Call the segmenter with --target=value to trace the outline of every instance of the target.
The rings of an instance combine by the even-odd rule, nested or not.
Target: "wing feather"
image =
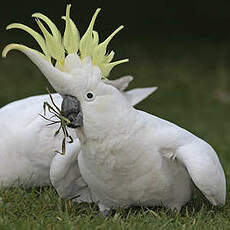
[[[65,199],[68,199],[79,198],[79,196],[85,196],[86,192],[88,195],[88,185],[86,184],[81,176],[80,171],[78,165],[78,155],[79,155],[81,151],[81,147],[80,143],[78,139],[74,139],[74,143],[67,145],[66,155],[57,154],[53,159],[51,163],[50,170],[50,179],[52,184],[58,192],[59,196]],[[89,200],[86,201],[90,202]]]
[[[179,147],[176,152],[176,157],[184,164],[188,171],[192,179],[195,184],[202,192],[209,201],[214,205],[224,205],[226,196],[226,184],[224,172],[216,153],[212,147],[204,141],[200,139],[196,140],[198,141]]]

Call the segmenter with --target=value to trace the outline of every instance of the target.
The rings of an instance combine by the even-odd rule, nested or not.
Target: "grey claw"
[[[105,218],[107,218],[109,215],[109,210],[105,209],[107,210],[101,211],[102,216]]]

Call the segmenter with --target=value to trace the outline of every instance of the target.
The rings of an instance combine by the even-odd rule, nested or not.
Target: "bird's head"
[[[115,55],[114,51],[108,52],[107,47],[110,41],[123,27],[122,25],[117,29],[106,39],[99,44],[99,34],[93,29],[95,21],[100,9],[96,10],[84,35],[80,38],[78,30],[74,22],[70,17],[70,9],[71,5],[67,5],[66,11],[66,15],[61,18],[65,20],[65,29],[63,37],[53,22],[47,17],[39,12],[32,15],[35,19],[39,27],[42,32],[43,36],[27,26],[19,23],[14,23],[7,26],[7,29],[20,29],[25,31],[32,35],[41,48],[42,52],[36,50],[20,44],[10,44],[5,47],[1,55],[5,58],[9,51],[15,49],[21,51],[29,57],[33,63],[37,66],[57,92],[63,96],[62,112],[71,122],[70,127],[75,128],[88,125],[92,129],[98,130],[97,121],[111,122],[112,119],[117,120],[119,116],[124,118],[124,108],[130,107],[126,97],[115,87],[111,83],[107,78],[112,68],[119,64],[127,62],[127,59],[111,62]],[[146,88],[146,90],[136,92],[137,98],[141,100],[157,89],[155,88]],[[50,32],[46,29],[42,22],[45,22],[49,28]]]
[[[107,45],[116,33],[118,33],[123,27],[122,25],[117,29],[104,41],[99,44],[99,37],[97,32],[93,30],[95,21],[100,9],[96,10],[84,35],[80,38],[78,30],[75,24],[70,17],[70,9],[71,5],[67,5],[66,12],[66,16],[62,17],[65,21],[65,31],[63,37],[53,22],[47,17],[39,12],[32,15],[36,21],[43,34],[43,36],[23,24],[15,23],[8,25],[7,29],[15,28],[24,30],[34,37],[43,51],[41,52],[20,44],[10,44],[5,47],[1,55],[5,57],[10,50],[15,49],[20,50],[30,58],[33,63],[35,63],[56,91],[64,97],[64,103],[63,108],[68,110],[69,104],[73,105],[73,101],[78,101],[79,109],[75,108],[75,112],[91,114],[83,119],[92,119],[96,114],[106,116],[108,111],[112,115],[108,108],[115,108],[118,103],[121,108],[122,104],[126,104],[126,99],[119,90],[109,84],[105,80],[114,66],[129,61],[125,59],[119,61],[111,62],[114,56],[114,52],[107,53]],[[52,33],[47,30],[42,21],[46,23]],[[79,121],[79,124],[73,125],[73,127],[81,126],[83,123]]]

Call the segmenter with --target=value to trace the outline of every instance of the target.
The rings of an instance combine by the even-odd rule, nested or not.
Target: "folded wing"
[[[184,164],[188,171],[194,183],[202,192],[209,201],[214,205],[224,205],[226,196],[226,184],[224,172],[216,153],[211,146],[204,141],[199,139],[195,142],[179,147],[176,152],[176,157]]]
[[[81,151],[81,147],[80,143],[78,139],[77,139],[72,143],[67,145],[66,154],[62,155],[58,153],[53,159],[51,163],[50,170],[50,179],[52,184],[58,192],[59,196],[65,199],[71,199],[75,198],[79,199],[82,195],[83,199],[85,199],[85,197],[87,197],[86,202],[90,202],[90,200],[88,200],[88,193],[89,193],[87,184],[84,181],[81,176],[80,171],[78,165],[78,155],[79,155]]]

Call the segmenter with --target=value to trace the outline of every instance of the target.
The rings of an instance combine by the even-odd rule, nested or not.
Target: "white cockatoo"
[[[63,137],[61,132],[57,135],[54,133],[59,129],[59,124],[54,124],[49,126],[50,122],[46,120],[40,115],[44,115],[43,103],[47,102],[52,105],[51,97],[47,94],[47,95],[34,96],[13,102],[5,106],[0,109],[0,155],[1,159],[0,164],[0,187],[3,188],[21,185],[26,187],[50,185],[49,173],[51,161],[55,155],[55,151],[61,152],[61,142]],[[129,82],[133,80],[133,76],[126,76],[113,81],[105,80],[105,84],[110,84],[119,89],[122,94],[127,98],[131,105],[135,105],[145,98],[150,94],[156,90],[156,87],[148,88],[139,88],[123,92],[128,86]],[[63,99],[59,94],[52,94],[52,99],[59,108]],[[71,129],[68,129],[69,135],[76,141],[77,137],[75,131]],[[47,109],[46,113],[46,117],[49,118],[53,115]]]
[[[51,123],[40,116],[44,114],[44,110],[43,106],[44,102],[52,103],[49,94],[46,95],[33,96],[13,102],[0,108],[0,156],[2,160],[0,162],[0,187],[5,188],[7,187],[21,185],[26,187],[50,185],[49,173],[51,161],[55,154],[55,151],[61,152],[61,142],[63,138],[60,132],[59,135],[54,135],[59,128],[59,124],[55,124],[51,126],[46,126]],[[157,87],[141,88],[134,89],[124,92],[133,78],[132,76],[125,76],[116,80],[103,79],[104,83],[112,85],[120,91],[127,99],[131,105],[135,105],[143,100],[157,89]],[[33,35],[38,39],[38,43],[42,45],[42,39],[36,32],[24,25],[17,23],[13,23],[6,28],[11,29],[16,28],[24,30]],[[55,104],[60,107],[63,98],[58,94],[52,94],[52,98]],[[77,137],[74,130],[68,129],[70,136],[76,141]],[[53,114],[46,110],[46,117],[50,118]],[[46,16],[39,14],[33,14],[41,17],[41,19]]]
[[[17,49],[23,52],[34,62],[57,92],[63,96],[62,111],[71,122],[80,141],[67,145],[66,155],[56,155],[51,163],[50,176],[52,183],[62,198],[74,198],[78,201],[94,202],[98,204],[101,212],[106,215],[108,211],[119,207],[163,205],[171,209],[179,209],[191,199],[194,184],[198,187],[209,201],[214,205],[221,205],[225,204],[226,188],[225,175],[215,151],[209,144],[187,131],[169,122],[134,108],[117,88],[107,84],[103,81],[114,66],[127,61],[127,59],[115,62],[111,62],[115,52],[106,53],[106,49],[110,39],[123,27],[120,27],[103,42],[99,43],[98,33],[93,30],[94,23],[100,9],[96,10],[87,30],[80,40],[77,29],[69,15],[70,7],[68,4],[65,17],[66,25],[63,41],[61,41],[60,34],[50,20],[39,14],[34,15],[46,39],[40,42],[44,55],[23,45],[13,44],[7,45],[3,51],[3,57],[12,49]],[[39,19],[45,21],[51,29],[52,35],[43,26]],[[57,61],[55,66],[50,62],[51,57]],[[38,38],[37,34],[33,37]]]

